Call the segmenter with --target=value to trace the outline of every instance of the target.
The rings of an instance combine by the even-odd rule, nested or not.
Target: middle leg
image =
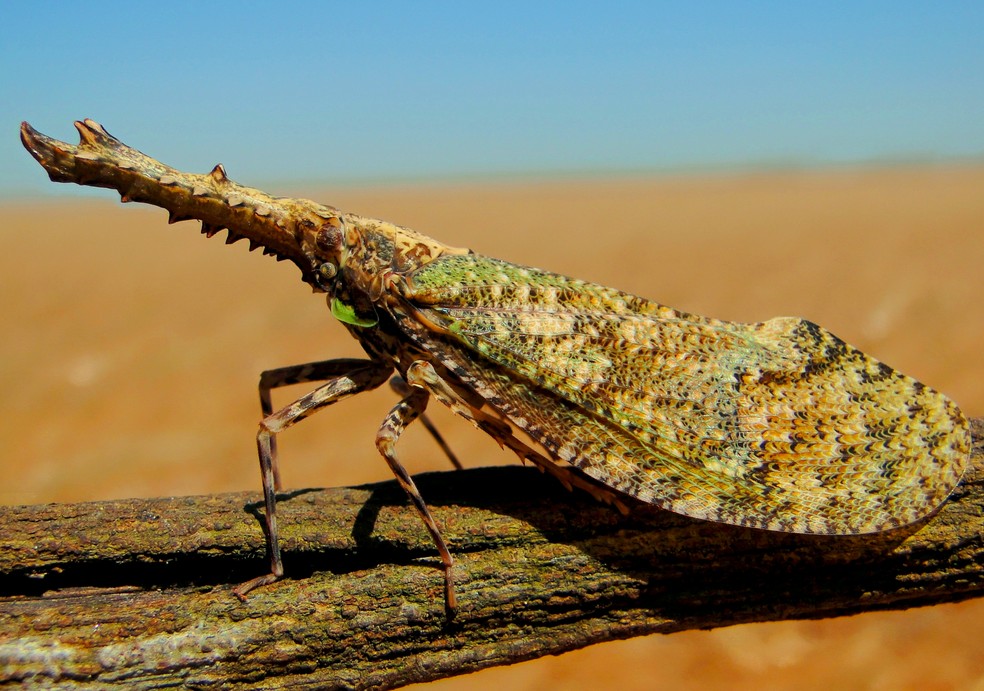
[[[407,370],[407,385],[427,390],[452,411],[471,422],[498,442],[501,447],[510,448],[522,461],[532,463],[542,471],[554,476],[569,490],[576,488],[586,491],[598,500],[614,506],[624,515],[629,511],[622,495],[571,467],[559,464],[536,451],[513,434],[512,425],[507,421],[486,412],[467,400],[438,375],[432,364],[422,361],[415,361]]]
[[[398,482],[407,494],[421,518],[439,553],[443,566],[445,583],[444,587],[446,616],[450,620],[455,616],[457,605],[453,581],[453,559],[438,526],[412,478],[398,459],[395,448],[397,442],[405,429],[416,419],[423,414],[429,399],[429,394],[425,389],[413,387],[402,401],[393,408],[384,420],[377,434],[376,441],[377,448],[387,462]]]

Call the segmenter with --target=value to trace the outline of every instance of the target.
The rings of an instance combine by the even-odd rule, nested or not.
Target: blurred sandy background
[[[260,489],[253,437],[259,412],[255,383],[264,368],[362,353],[332,319],[320,296],[312,296],[293,266],[248,253],[245,243],[224,247],[220,236],[206,242],[193,222],[167,227],[162,210],[119,206],[108,191],[104,199],[65,198],[0,206],[0,293],[3,297],[0,375],[5,399],[0,424],[8,449],[0,458],[0,503],[25,504]],[[301,192],[336,206],[402,223],[453,245],[619,287],[685,310],[734,320],[755,321],[779,315],[806,316],[889,364],[949,394],[971,415],[984,415],[984,299],[984,167],[952,166],[660,178],[316,190],[269,190],[281,194]],[[984,689],[984,601],[818,622],[790,622],[641,638],[441,682],[437,688],[760,689]],[[373,433],[395,398],[385,387],[317,415],[281,437],[282,465],[288,487],[345,485],[390,478],[373,446]],[[470,465],[512,462],[493,442],[433,406],[432,412],[457,453]],[[446,468],[446,461],[421,429],[411,429],[401,445],[404,462],[412,472]],[[286,403],[296,391],[287,390],[275,402]]]

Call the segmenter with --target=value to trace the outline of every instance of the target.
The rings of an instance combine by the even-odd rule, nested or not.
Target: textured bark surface
[[[331,687],[393,687],[556,653],[610,639],[756,621],[825,617],[962,600],[984,594],[984,420],[976,419],[973,468],[941,511],[923,523],[883,534],[853,537],[806,536],[765,532],[693,520],[637,505],[628,517],[520,466],[421,475],[417,480],[455,554],[460,613],[450,625],[443,617],[442,578],[430,539],[394,481],[354,488],[287,492],[279,506],[288,579],[255,592],[244,605],[231,594],[231,586],[265,571],[258,493],[0,508],[0,683],[22,681],[89,688],[118,684],[147,688],[181,685],[230,688]]]

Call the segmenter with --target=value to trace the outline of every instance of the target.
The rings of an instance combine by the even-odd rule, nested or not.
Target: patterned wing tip
[[[748,370],[741,378],[740,395],[744,437],[752,442],[754,478],[776,492],[764,527],[792,532],[840,534],[872,533],[914,523],[936,512],[956,487],[969,465],[971,440],[968,424],[960,409],[944,395],[874,359],[812,323],[791,319],[776,319],[761,326],[788,355],[788,365],[772,369],[765,367]]]

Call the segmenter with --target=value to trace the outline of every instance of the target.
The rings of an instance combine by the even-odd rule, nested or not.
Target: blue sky
[[[246,2],[26,2],[0,1],[0,197],[58,193],[19,145],[16,129],[22,119],[51,135],[76,141],[72,120],[91,116],[128,143],[179,168],[204,171],[221,160],[235,179],[251,184],[373,181],[599,174],[984,158],[984,2],[958,2],[532,3],[383,3],[285,2],[276,7]]]

